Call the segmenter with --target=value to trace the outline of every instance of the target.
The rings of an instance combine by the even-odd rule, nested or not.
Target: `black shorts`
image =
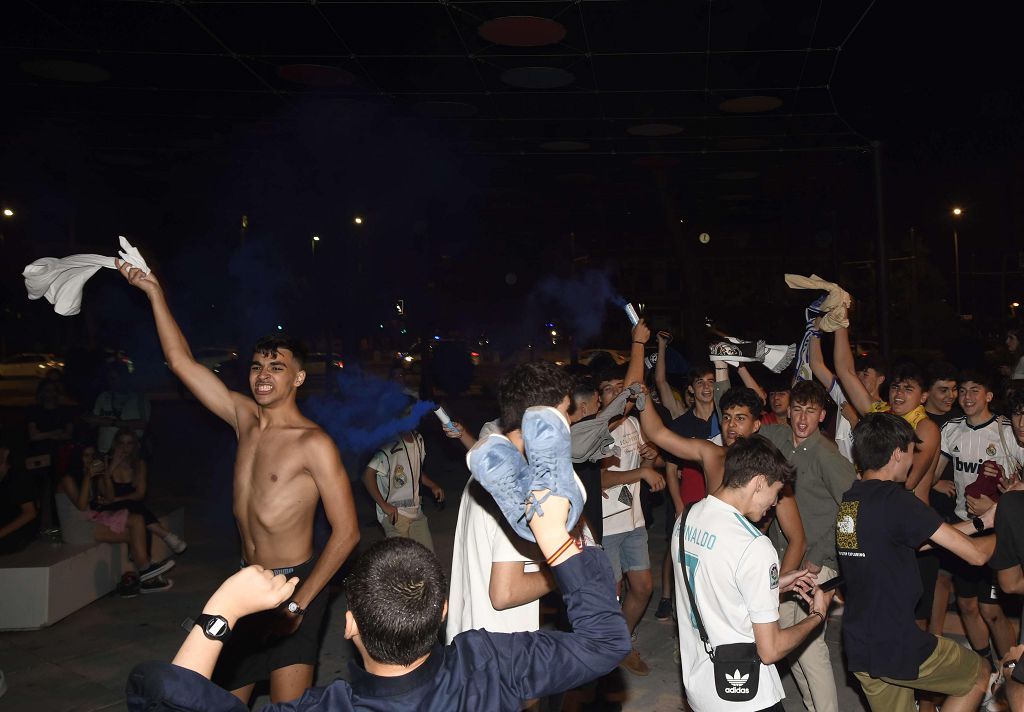
[[[999,604],[999,589],[996,576],[996,572],[987,566],[975,566],[957,559],[951,563],[954,589],[956,596],[962,598],[977,598],[979,603],[986,604]]]
[[[282,637],[270,637],[274,624],[285,614],[280,608],[247,616],[239,620],[218,660],[212,679],[216,684],[229,691],[269,679],[271,671],[296,664],[315,665],[318,659],[320,630],[328,604],[326,585],[307,608],[300,626],[293,634]],[[300,579],[300,588],[317,561],[315,556],[306,562],[289,569],[276,569],[274,573],[282,573],[289,577],[297,575]]]

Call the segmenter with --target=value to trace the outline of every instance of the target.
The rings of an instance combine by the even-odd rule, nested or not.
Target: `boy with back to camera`
[[[503,438],[480,444],[471,460],[474,475],[489,491],[514,529],[536,540],[562,591],[574,632],[493,633],[476,629],[458,635],[446,648],[435,642],[447,611],[444,577],[436,557],[411,539],[393,538],[374,545],[358,560],[345,584],[349,605],[343,634],[354,642],[365,669],[352,664],[351,683],[338,679],[325,687],[309,689],[295,702],[270,705],[262,709],[310,712],[324,710],[520,710],[523,701],[571,689],[610,671],[632,649],[629,634],[615,597],[613,576],[606,555],[596,547],[579,548],[569,533],[583,506],[571,469],[568,422],[553,408],[531,408],[524,417],[523,430],[529,462]],[[129,678],[128,701],[131,710],[246,710],[242,703],[208,681],[225,637],[240,617],[276,605],[290,596],[297,582],[252,566],[234,575],[214,594],[172,663],[147,663],[136,667]]]

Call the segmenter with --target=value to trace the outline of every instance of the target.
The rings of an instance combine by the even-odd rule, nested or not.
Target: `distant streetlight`
[[[354,219],[354,223],[357,225],[361,225],[363,222],[363,218],[357,215]]]
[[[4,217],[13,217],[15,213],[12,209],[8,208],[4,208],[3,213]]]
[[[320,241],[320,237],[318,235],[314,235],[312,236],[311,245],[311,251],[314,256],[315,256],[315,251],[316,243]]]
[[[963,210],[959,207],[953,207],[952,212],[954,219],[953,239],[954,243],[956,305],[958,317],[962,315],[961,302],[960,270],[959,265],[958,235],[957,226],[955,219],[963,215]]]
[[[1020,306],[1020,302],[1015,301],[1010,304],[1011,312],[1011,319],[1015,319],[1017,315],[1017,310]]]

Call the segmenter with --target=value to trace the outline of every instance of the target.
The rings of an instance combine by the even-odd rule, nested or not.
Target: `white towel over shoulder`
[[[115,258],[92,254],[78,254],[62,258],[45,257],[26,266],[23,272],[29,299],[44,298],[53,305],[56,313],[66,317],[79,313],[85,283],[101,268],[117,269]],[[137,249],[130,244],[123,236],[119,236],[121,250],[118,254],[121,259],[143,270],[147,275],[150,271],[148,266]]]

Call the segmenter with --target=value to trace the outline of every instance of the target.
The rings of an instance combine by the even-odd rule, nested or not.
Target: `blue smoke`
[[[583,344],[600,333],[604,320],[607,306],[623,307],[627,302],[615,289],[607,272],[591,269],[575,277],[563,278],[551,275],[545,278],[536,285],[528,297],[528,314],[545,313],[558,320],[563,327],[575,335],[578,343]]]
[[[338,446],[349,472],[355,477],[369,454],[382,445],[395,439],[402,433],[417,428],[422,417],[438,407],[431,401],[412,400],[397,383],[360,371],[356,366],[337,373],[338,394],[334,395],[314,395],[303,403],[303,410],[329,434]]]

